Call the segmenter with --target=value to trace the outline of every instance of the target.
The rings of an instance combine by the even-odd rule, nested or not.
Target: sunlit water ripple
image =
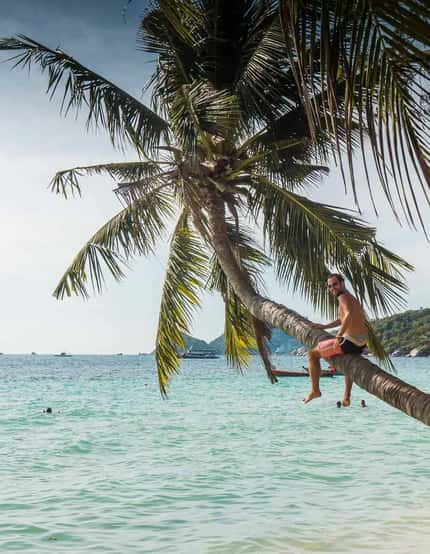
[[[430,509],[428,492],[430,480],[430,429],[355,388],[351,409],[337,409],[335,403],[342,395],[342,378],[322,379],[323,397],[305,407],[301,401],[308,387],[307,379],[284,379],[270,386],[256,360],[245,376],[238,375],[221,360],[183,362],[181,374],[173,380],[168,401],[160,400],[152,356],[76,356],[69,358],[46,356],[0,356],[0,551],[26,553],[212,553],[381,553],[428,553],[430,541]],[[430,359],[396,359],[399,376],[424,389],[430,391]],[[278,366],[298,370],[304,359],[280,356]],[[365,410],[358,406],[363,397],[369,405]],[[42,412],[48,405],[54,410],[51,416]]]

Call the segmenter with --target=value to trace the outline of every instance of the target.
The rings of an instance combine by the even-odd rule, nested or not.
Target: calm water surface
[[[426,553],[430,552],[430,429],[354,387],[352,408],[337,409],[335,404],[342,394],[342,378],[322,379],[322,398],[304,407],[301,401],[308,387],[307,379],[282,379],[278,385],[270,386],[256,360],[245,377],[226,367],[224,360],[184,361],[181,374],[172,381],[169,401],[160,400],[152,356],[74,356],[68,359],[49,356],[0,356],[0,552],[28,553],[202,553],[219,554],[262,553]],[[430,392],[430,359],[396,359],[399,376]],[[298,370],[304,359],[279,356],[278,367]],[[48,405],[54,410],[52,416],[41,411]],[[368,403],[366,410],[358,406],[362,397]]]

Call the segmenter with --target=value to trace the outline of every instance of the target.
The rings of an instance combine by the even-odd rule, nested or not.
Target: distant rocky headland
[[[385,348],[393,356],[400,356],[419,357],[430,356],[430,308],[415,310],[410,310],[381,319],[373,322],[375,329]],[[270,344],[271,351],[275,354],[303,355],[308,350],[292,337],[277,329],[273,329]],[[209,342],[189,336],[184,336],[188,349],[202,350],[209,349],[220,355],[224,354],[224,334]]]

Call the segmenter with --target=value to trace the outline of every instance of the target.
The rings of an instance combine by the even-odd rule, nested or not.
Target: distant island
[[[269,343],[272,353],[277,354],[287,354],[301,346],[301,344],[297,340],[281,331],[278,329],[273,329],[271,339]],[[187,335],[184,337],[186,344],[187,350],[191,349],[196,350],[212,350],[220,355],[224,355],[224,334],[223,334],[209,342]]]
[[[430,355],[430,308],[422,309],[416,310],[410,310],[384,318],[374,322],[374,326],[378,335],[387,351],[392,355],[397,356],[404,356],[421,357]]]
[[[430,308],[416,310],[410,310],[372,322],[386,350],[393,356],[406,356],[417,357],[430,356]],[[294,338],[277,329],[273,329],[269,345],[273,354],[303,354],[306,348]],[[187,349],[204,350],[212,350],[220,355],[224,355],[224,334],[209,342],[190,336],[184,336]]]

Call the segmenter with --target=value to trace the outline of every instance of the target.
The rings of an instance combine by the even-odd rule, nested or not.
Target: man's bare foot
[[[321,392],[315,392],[311,391],[303,400],[304,405],[305,404],[308,403],[312,400],[321,396]]]
[[[350,405],[350,399],[343,399],[342,402],[342,406],[345,407],[349,407]]]

